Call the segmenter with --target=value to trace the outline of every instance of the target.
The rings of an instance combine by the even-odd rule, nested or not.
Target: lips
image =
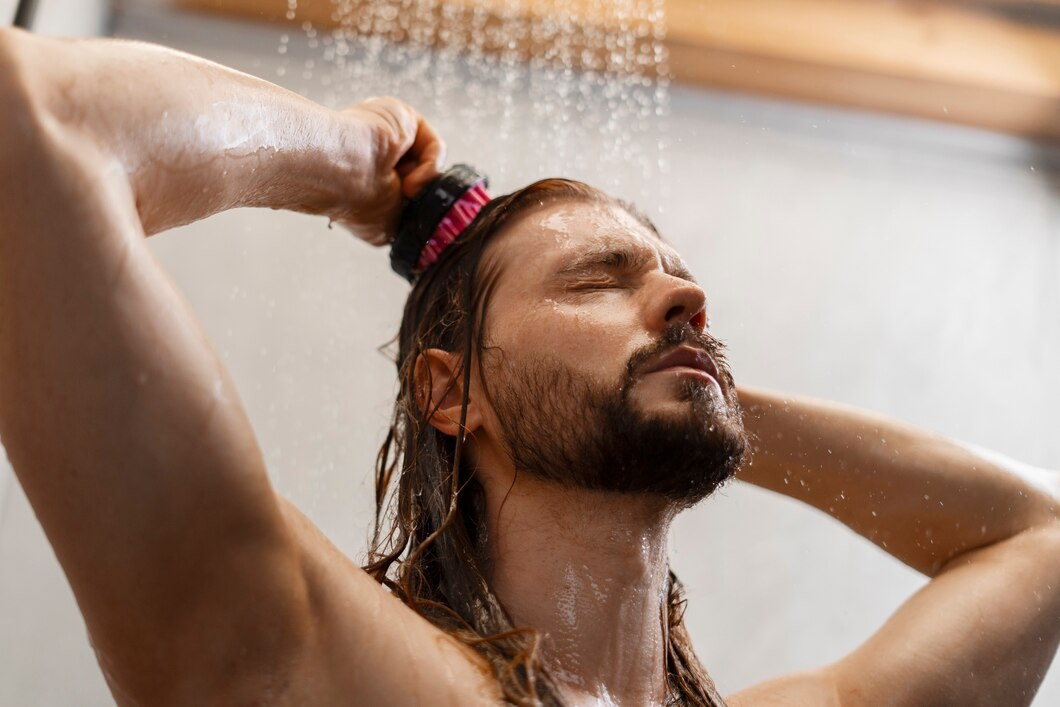
[[[646,374],[661,371],[672,368],[685,367],[700,370],[706,373],[721,386],[717,367],[711,356],[705,351],[688,347],[681,347],[663,355],[648,365],[642,373]]]

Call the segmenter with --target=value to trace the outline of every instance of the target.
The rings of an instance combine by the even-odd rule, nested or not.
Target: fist
[[[381,246],[393,241],[399,215],[405,198],[411,198],[439,174],[445,160],[445,145],[425,119],[409,105],[395,98],[374,98],[346,109],[341,113],[350,121],[351,151],[354,155],[353,176],[348,202],[340,207],[331,218],[360,238],[374,245]]]

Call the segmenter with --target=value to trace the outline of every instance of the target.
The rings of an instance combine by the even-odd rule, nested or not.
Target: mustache
[[[658,341],[639,350],[632,355],[627,365],[627,383],[632,384],[636,372],[648,361],[680,346],[687,346],[707,353],[714,361],[720,374],[732,385],[733,380],[727,358],[727,347],[723,342],[705,331],[700,332],[687,323],[672,326],[664,330],[662,335]]]

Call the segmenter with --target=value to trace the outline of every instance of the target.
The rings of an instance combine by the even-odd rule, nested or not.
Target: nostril
[[[677,305],[670,308],[667,312],[665,316],[665,321],[669,322],[676,317],[681,315],[685,310],[684,306]]]
[[[690,324],[698,331],[703,331],[707,326],[707,317],[705,311],[701,310],[690,319]]]

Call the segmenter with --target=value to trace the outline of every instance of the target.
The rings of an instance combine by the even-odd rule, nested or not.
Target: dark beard
[[[507,451],[515,469],[564,485],[596,490],[659,495],[684,508],[704,499],[733,476],[740,464],[747,442],[733,378],[724,358],[724,346],[714,337],[687,326],[669,329],[658,343],[632,356],[621,386],[603,386],[581,376],[552,358],[518,362],[517,373],[501,385],[492,382],[487,389],[504,432]],[[635,408],[630,398],[636,379],[634,373],[648,360],[683,343],[706,351],[714,358],[726,392],[723,396],[713,384],[693,378],[683,379],[679,399],[687,404],[687,414],[649,415]],[[506,355],[496,348],[490,347],[498,358]]]

